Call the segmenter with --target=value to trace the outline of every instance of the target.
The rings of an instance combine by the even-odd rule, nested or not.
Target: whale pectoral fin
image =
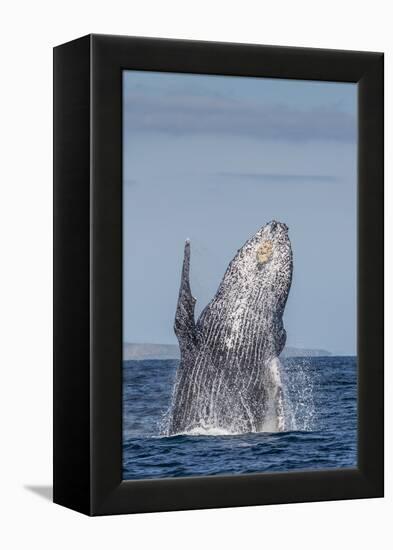
[[[268,389],[271,412],[274,414],[277,431],[285,431],[284,397],[283,386],[281,376],[281,364],[278,357],[273,357],[268,364],[268,370],[270,377]]]
[[[196,344],[196,331],[194,314],[194,310],[196,301],[191,293],[189,277],[190,263],[190,242],[187,240],[185,244],[183,265],[181,279],[179,294],[174,325],[174,330],[180,344],[181,350],[186,349]]]
[[[280,330],[278,330],[278,337],[276,343],[276,353],[277,357],[281,354],[285,346],[287,338],[286,330],[281,326]]]

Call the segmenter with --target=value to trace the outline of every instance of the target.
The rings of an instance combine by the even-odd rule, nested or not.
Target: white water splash
[[[282,370],[282,376],[284,392],[284,403],[286,431],[313,431],[316,427],[316,411],[314,399],[315,391],[315,376],[312,375],[311,368],[312,368],[310,358],[290,358],[285,361],[285,366]]]
[[[205,425],[207,426],[201,426],[193,428],[188,431],[182,432],[175,435],[203,436],[216,436],[237,435],[241,435],[240,432],[232,431],[215,426],[211,426]]]
[[[267,387],[267,413],[262,425],[249,433],[270,433],[300,431],[311,431],[315,429],[316,415],[314,400],[314,383],[311,371],[311,361],[307,358],[288,358],[284,365],[277,357],[268,364],[269,372]],[[231,436],[245,434],[244,430],[235,422],[229,429],[221,426],[218,418],[208,423],[199,425],[172,435],[205,436]],[[160,426],[160,432],[164,437],[169,435],[168,429],[170,409],[163,416]]]

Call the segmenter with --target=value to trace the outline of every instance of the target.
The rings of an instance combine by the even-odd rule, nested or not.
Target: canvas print
[[[128,480],[357,467],[357,452],[356,265],[357,193],[357,85],[345,83],[138,71],[123,71],[123,479]]]

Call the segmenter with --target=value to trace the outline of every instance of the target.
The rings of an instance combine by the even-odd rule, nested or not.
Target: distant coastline
[[[147,360],[158,359],[162,360],[179,359],[180,357],[179,347],[177,345],[167,344],[130,343],[125,343],[123,346],[123,360]],[[309,349],[303,348],[285,347],[280,357],[306,357],[329,356],[333,355],[329,351],[321,349]]]

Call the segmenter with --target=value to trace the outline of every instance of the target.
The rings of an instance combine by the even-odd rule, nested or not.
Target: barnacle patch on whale
[[[257,252],[257,259],[258,263],[266,263],[271,257],[272,256],[273,244],[271,240],[265,240],[258,249]]]

